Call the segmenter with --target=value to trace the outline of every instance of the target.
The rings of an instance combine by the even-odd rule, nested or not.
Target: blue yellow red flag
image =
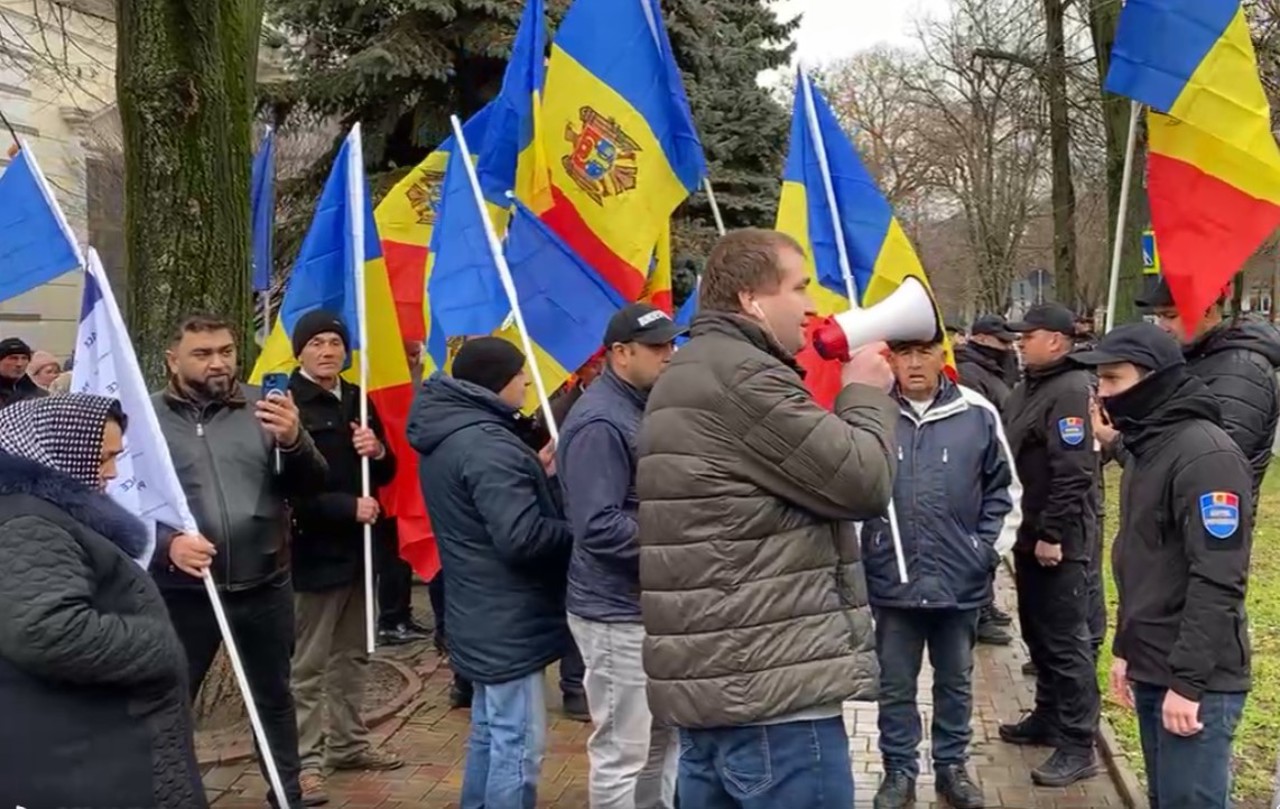
[[[670,315],[673,315],[673,264],[670,221],[661,231],[658,242],[654,249],[654,253],[649,274],[640,299]]]
[[[1161,269],[1187,329],[1192,330],[1235,273],[1280,223],[1280,150],[1272,133],[1270,107],[1262,84],[1243,6],[1239,0],[1129,0],[1122,10],[1105,89],[1148,105],[1148,191],[1153,228],[1160,247]]]
[[[660,13],[654,0],[575,0],[554,37],[547,73],[543,106],[543,139],[551,170],[552,208],[538,213],[551,228],[627,300],[636,300],[642,292],[654,246],[672,211],[696,189],[706,173],[706,163]]]
[[[405,441],[405,430],[413,389],[365,176],[357,129],[352,131],[339,151],[286,286],[279,314],[249,379],[257,384],[266,372],[291,371],[296,365],[289,336],[301,315],[320,308],[338,314],[347,325],[351,338],[352,364],[344,376],[353,383],[359,383],[359,352],[366,352],[368,366],[367,393],[386,429],[386,438],[398,461],[396,478],[379,493],[386,514],[397,518],[402,557],[424,578],[430,579],[439,568],[439,558],[428,526],[417,475],[416,454]],[[365,301],[367,346],[360,338],[356,266],[362,262]]]

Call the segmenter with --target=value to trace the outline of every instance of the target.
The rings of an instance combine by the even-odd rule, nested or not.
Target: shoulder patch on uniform
[[[1085,423],[1082,417],[1065,417],[1058,420],[1058,432],[1063,443],[1069,446],[1079,446],[1085,439]]]
[[[1239,496],[1231,492],[1216,491],[1202,494],[1199,499],[1200,512],[1203,525],[1210,536],[1219,540],[1226,540],[1232,537],[1238,530],[1240,523]]]

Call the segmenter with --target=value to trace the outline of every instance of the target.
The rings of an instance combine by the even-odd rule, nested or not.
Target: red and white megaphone
[[[939,317],[932,297],[921,281],[913,277],[907,277],[893,293],[875,305],[864,309],[853,309],[830,317],[814,332],[813,347],[822,359],[847,361],[852,351],[875,342],[930,340],[937,337]]]

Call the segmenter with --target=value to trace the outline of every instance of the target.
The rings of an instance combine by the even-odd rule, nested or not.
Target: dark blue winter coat
[[[945,381],[935,400],[921,417],[897,391],[893,392],[901,407],[895,437],[898,460],[893,501],[907,568],[908,583],[902,584],[887,519],[869,521],[862,526],[863,559],[871,605],[884,607],[971,609],[992,601],[992,576],[1001,554],[1011,546],[1021,517],[1019,504],[1021,488],[995,407],[974,390]]]
[[[584,392],[563,424],[558,448],[557,469],[575,542],[569,572],[567,607],[572,614],[592,621],[640,623],[639,581],[638,504],[635,482],[637,460],[636,439],[644,413],[648,392],[635,389],[607,367],[599,379]]]
[[[484,684],[504,683],[538,671],[564,655],[570,641],[563,598],[572,535],[537,455],[518,435],[517,411],[484,388],[437,373],[422,385],[415,400],[407,432],[409,442],[421,455],[420,480],[448,582],[445,611],[451,666],[467,679]]]

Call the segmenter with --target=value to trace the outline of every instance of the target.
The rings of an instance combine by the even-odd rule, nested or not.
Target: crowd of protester
[[[411,609],[412,572],[395,551],[396,524],[361,484],[366,461],[374,492],[399,465],[375,406],[361,427],[361,390],[341,376],[351,357],[350,325],[326,310],[300,317],[291,335],[298,366],[282,396],[241,382],[237,331],[215,315],[184,316],[164,349],[169,381],[151,402],[200,534],[160,525],[154,538],[106,494],[130,421],[112,398],[68,393],[71,367],[15,338],[0,340],[0,743],[0,803],[42,807],[205,807],[194,751],[192,705],[223,641],[200,577],[217,584],[285,794],[268,793],[272,806],[322,806],[334,770],[396,770],[401,758],[371,744],[360,711],[367,679],[363,534],[378,536],[378,642],[392,645],[433,640],[453,671],[452,707],[470,709],[462,809],[533,809],[547,744],[546,670],[559,660],[564,712],[590,722],[588,803],[592,809],[850,808],[855,784],[841,705],[848,700],[877,701],[883,779],[873,801],[877,809],[913,806],[924,735],[916,693],[926,651],[933,669],[929,752],[938,794],[956,809],[984,807],[984,791],[969,769],[975,644],[1012,642],[1012,618],[994,606],[993,579],[1010,554],[1036,708],[998,728],[1004,743],[1052,748],[1031,775],[1037,785],[1062,787],[1097,774],[1098,656],[1106,629],[1102,574],[1103,464],[1123,466],[1112,570],[1120,595],[1110,695],[1137,710],[1152,807],[1227,805],[1232,741],[1251,681],[1244,597],[1257,496],[1276,434],[1280,338],[1270,324],[1224,314],[1225,298],[1188,331],[1163,284],[1141,302],[1155,322],[1118,328],[1099,339],[1065,306],[1038,304],[1013,323],[993,314],[922,339],[861,346],[842,367],[843,388],[830,411],[813,402],[796,362],[813,309],[804,251],[781,233],[746,229],[725,235],[708,255],[691,330],[646,303],[624,307],[610,320],[599,351],[552,400],[550,416],[524,416],[529,358],[502,338],[466,339],[445,370],[423,379],[420,343],[405,344],[417,392],[407,430],[443,566],[429,585],[435,626],[418,624]]]

